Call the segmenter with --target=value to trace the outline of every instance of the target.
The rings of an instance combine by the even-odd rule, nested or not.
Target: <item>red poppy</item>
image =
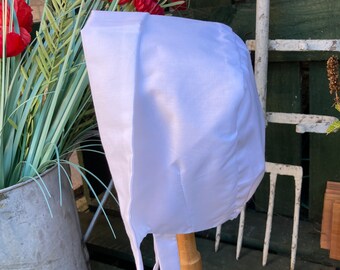
[[[31,7],[23,0],[14,0],[14,10],[16,14],[18,20],[19,28],[19,33],[15,32],[13,25],[11,32],[10,31],[9,23],[10,19],[10,9],[9,4],[7,10],[7,19],[6,32],[7,30],[6,39],[6,57],[10,57],[15,56],[21,53],[27,47],[31,40],[30,32],[32,31],[33,20],[32,11]],[[3,24],[2,21],[2,16],[0,16],[0,58],[3,58],[2,51],[3,40],[2,33]],[[2,3],[0,3],[0,7],[1,15],[3,11]]]
[[[136,9],[136,11],[145,12],[147,12],[151,14],[162,15],[166,14],[165,13],[163,8],[161,8],[157,1],[158,0],[134,0],[134,4]]]
[[[119,5],[124,5],[130,2],[132,0],[119,0]]]
[[[29,33],[32,31],[33,21],[32,9],[31,8],[24,0],[16,0],[18,1],[14,1],[14,9],[15,9],[18,20],[19,26],[25,28]]]

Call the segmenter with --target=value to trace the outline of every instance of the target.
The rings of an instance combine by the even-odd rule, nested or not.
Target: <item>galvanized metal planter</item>
[[[33,270],[81,270],[89,269],[88,264],[88,257],[86,248],[82,243],[82,238],[78,216],[74,200],[73,192],[66,175],[61,169],[61,178],[62,206],[60,206],[60,191],[57,166],[43,173],[42,177],[45,184],[51,195],[48,200],[54,218],[52,218],[42,192],[36,182],[32,180],[1,190],[0,193],[0,269]]]

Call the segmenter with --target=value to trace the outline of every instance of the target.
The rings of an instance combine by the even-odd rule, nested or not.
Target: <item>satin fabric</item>
[[[138,270],[144,269],[139,245],[148,232],[154,234],[156,261],[155,270],[160,266],[162,270],[179,270],[179,259],[175,235],[209,229],[236,217],[255,191],[264,174],[264,121],[257,94],[248,50],[242,41],[228,26],[217,23],[143,13],[94,11],[82,31],[83,44],[100,135],[118,195],[122,217],[128,234]]]

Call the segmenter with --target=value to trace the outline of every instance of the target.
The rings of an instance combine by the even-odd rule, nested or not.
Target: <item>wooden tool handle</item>
[[[192,234],[180,234],[176,235],[179,253],[180,263],[181,270],[202,270],[202,263],[200,254],[197,249],[196,246],[195,236],[194,233],[190,233]]]

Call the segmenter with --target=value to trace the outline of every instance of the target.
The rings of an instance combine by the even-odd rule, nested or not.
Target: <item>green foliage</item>
[[[340,112],[340,104],[338,103],[335,104],[335,109]]]
[[[0,189],[7,187],[35,176],[54,164],[58,155],[63,159],[71,152],[79,141],[86,139],[87,132],[95,127],[96,123],[88,83],[88,79],[81,42],[80,31],[92,9],[105,9],[115,10],[117,6],[117,1],[113,1],[110,5],[101,0],[48,0],[45,4],[43,15],[39,30],[36,34],[36,38],[30,45],[22,56],[1,59],[0,70],[0,80],[1,84],[0,103]]]
[[[340,120],[337,120],[335,121],[329,126],[327,130],[327,134],[331,133],[336,132],[340,129]]]
[[[91,135],[96,125],[95,116],[91,98],[84,56],[81,44],[80,30],[84,25],[92,10],[116,10],[118,0],[114,0],[110,4],[101,0],[46,0],[43,14],[39,30],[36,34],[36,39],[31,43],[22,56],[0,59],[0,81],[1,85],[0,96],[0,190],[22,181],[33,179],[40,189],[52,216],[49,200],[51,196],[40,174],[52,166],[58,166],[58,172],[63,171],[62,163],[72,166],[79,172],[92,190],[91,184],[87,180],[84,172],[89,173],[95,177],[99,183],[105,186],[100,180],[87,170],[76,164],[69,162],[66,157]],[[104,210],[105,215],[114,236],[112,227]],[[96,194],[94,194],[102,210],[103,208]],[[60,203],[62,203],[62,195],[60,191]]]

